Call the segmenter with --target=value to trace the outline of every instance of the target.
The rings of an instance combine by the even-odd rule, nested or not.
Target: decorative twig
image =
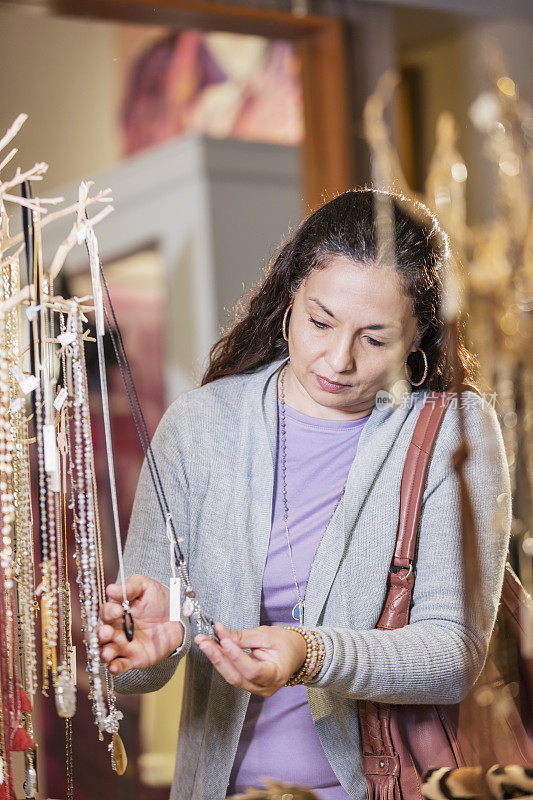
[[[18,133],[22,126],[28,118],[27,114],[22,113],[17,117],[15,121],[0,141],[0,151],[4,149],[15,137]]]
[[[17,306],[27,301],[34,296],[34,289],[33,285],[28,285],[12,295],[8,298],[0,303],[0,315],[8,313]]]
[[[21,245],[16,251],[0,262],[0,269],[1,269],[7,266],[17,259],[17,258],[24,249],[24,245]]]
[[[60,296],[54,296],[50,301],[45,303],[46,307],[58,312],[69,313],[72,309],[70,300],[66,300]],[[93,299],[90,295],[77,300],[79,308],[84,312],[90,312],[94,311],[94,305],[90,304],[82,304],[82,300],[88,301]],[[56,341],[56,339],[51,339],[48,341]]]
[[[54,280],[64,263],[69,252],[78,242],[78,237],[79,227],[77,219],[68,236],[58,248],[48,271],[48,276],[50,280]],[[93,218],[89,221],[91,225],[95,225],[110,214],[114,210],[112,206],[107,206]]]
[[[18,148],[13,148],[0,164],[0,171],[7,165],[18,152]]]
[[[50,223],[69,215],[77,210],[78,202],[75,203],[56,212],[47,215],[46,218],[40,221],[40,225],[41,229]],[[113,202],[113,199],[110,195],[111,189],[107,188],[91,198],[88,198],[86,202],[86,207],[95,203]],[[4,244],[4,250],[8,249],[22,242],[24,237],[22,233],[20,233],[11,238],[9,243],[6,247]]]
[[[43,179],[43,175],[48,171],[48,164],[44,162],[38,162],[30,169],[23,173],[21,172],[20,167],[18,167],[14,176],[11,180],[0,184],[0,194],[5,194],[10,189],[25,182],[27,180],[39,181]]]
[[[48,198],[44,198],[36,200],[31,200],[18,196],[7,194],[3,194],[2,199],[24,206],[34,211],[37,211],[43,214],[47,213],[47,209],[41,208],[41,204],[45,204],[56,205],[64,201],[64,197]]]

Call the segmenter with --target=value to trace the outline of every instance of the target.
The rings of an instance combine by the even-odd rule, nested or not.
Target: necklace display
[[[25,770],[23,788],[27,799],[37,794],[37,749],[33,737],[32,702],[37,691],[53,695],[58,716],[65,720],[67,800],[74,800],[72,722],[77,706],[76,652],[73,643],[69,553],[74,550],[91,705],[100,740],[107,738],[112,768],[122,775],[128,759],[118,730],[123,713],[117,708],[113,678],[100,659],[98,634],[100,608],[106,599],[102,541],[90,413],[85,346],[89,334],[85,312],[94,310],[105,440],[122,599],[124,633],[129,642],[134,638],[134,623],[126,592],[111,439],[111,426],[103,344],[106,323],[158,502],[169,543],[171,564],[171,619],[192,617],[199,631],[217,639],[212,620],[204,613],[192,585],[185,556],[171,514],[98,253],[94,226],[113,209],[108,205],[89,220],[87,206],[96,202],[109,203],[109,189],[89,198],[89,184],[81,183],[77,204],[53,214],[54,218],[75,213],[73,228],[45,270],[41,234],[46,206],[63,198],[33,199],[30,179],[40,179],[48,165],[38,164],[24,174],[18,169],[12,182],[0,182],[0,513],[2,520],[0,567],[0,800],[13,800],[17,797],[11,767],[11,751],[23,750]],[[54,295],[54,281],[71,247],[86,243],[93,289],[94,308],[90,298],[63,298]],[[23,207],[23,234],[11,238],[5,200]],[[0,142],[0,152],[15,137],[26,116],[21,115]],[[38,675],[36,616],[40,612],[42,675]],[[18,255],[25,250],[26,282],[21,290]],[[35,525],[32,513],[32,487],[37,503]],[[19,186],[20,196],[1,192]],[[34,551],[34,530],[38,538],[38,553]],[[35,572],[40,569],[40,583],[36,587]]]
[[[285,397],[285,374],[290,361],[283,368],[280,379],[280,404],[281,408],[280,421],[281,455],[281,465],[283,492],[284,524],[288,550],[293,578],[296,589],[298,600],[292,610],[292,618],[298,622],[300,626],[303,626],[305,601],[301,593],[295,570],[292,548],[288,523],[289,510],[288,501],[286,469],[286,451],[287,447],[286,426]],[[332,513],[326,525],[324,533],[327,530],[333,518],[345,491],[344,486],[336,503]]]
[[[69,549],[75,552],[91,700],[99,738],[110,737],[108,745],[113,769],[122,775],[128,760],[118,731],[122,713],[117,707],[112,677],[101,661],[97,632],[101,605],[105,602],[105,582],[85,356],[87,298],[68,300],[54,295],[54,281],[70,248],[83,242],[88,232],[94,253],[90,254],[91,268],[99,268],[93,226],[112,209],[108,206],[85,222],[87,205],[109,201],[109,189],[91,198],[84,183],[76,206],[55,213],[58,217],[75,212],[76,218],[71,234],[58,249],[47,271],[44,267],[41,239],[45,206],[63,199],[33,199],[29,179],[39,179],[48,165],[40,164],[23,173],[18,169],[13,180],[0,182],[0,515],[2,519],[0,551],[0,800],[14,800],[19,796],[11,766],[11,752],[24,752],[24,796],[32,799],[37,793],[37,750],[33,737],[32,701],[37,691],[53,695],[58,716],[65,720],[66,800],[74,800],[72,720],[76,710],[76,659],[72,636],[72,610],[68,563]],[[23,208],[23,234],[11,237],[5,201]],[[0,152],[14,138],[26,118],[23,114],[0,140]],[[36,616],[41,613],[42,676],[38,674]],[[128,638],[133,637],[133,620],[124,594],[124,608]],[[27,280],[21,290],[19,254],[25,249]],[[106,442],[111,441],[107,394],[103,398]],[[108,446],[112,505],[117,508],[111,453]],[[120,532],[116,526],[116,541],[122,585],[124,581]],[[36,502],[35,528],[32,510],[32,487]],[[5,192],[19,186],[20,196]],[[36,587],[35,572],[40,569],[40,584]],[[0,163],[1,170],[16,152]],[[34,553],[34,530],[39,541]]]

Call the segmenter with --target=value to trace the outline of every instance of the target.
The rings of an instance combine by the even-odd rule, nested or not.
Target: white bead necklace
[[[68,324],[68,331],[76,336],[71,344],[74,403],[74,436],[73,451],[74,459],[73,480],[74,511],[76,519],[75,532],[77,543],[77,562],[80,597],[84,626],[84,637],[87,653],[87,668],[89,676],[95,721],[101,735],[104,731],[116,736],[122,714],[115,706],[115,699],[111,681],[104,687],[100,670],[101,664],[97,629],[99,621],[99,607],[102,595],[101,578],[101,549],[99,540],[96,501],[94,491],[94,475],[92,465],[93,456],[81,321],[79,307],[73,302]],[[108,691],[109,714],[105,702],[105,687]],[[111,742],[112,760],[114,755]]]

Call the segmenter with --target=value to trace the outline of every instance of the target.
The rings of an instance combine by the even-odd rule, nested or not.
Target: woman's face
[[[285,381],[286,402],[307,415],[333,419],[356,418],[368,415],[374,406],[377,392],[387,387],[391,378],[404,376],[403,362],[411,350],[416,350],[416,319],[412,312],[412,301],[404,292],[399,274],[392,268],[384,266],[362,266],[345,257],[330,257],[325,267],[313,270],[297,291],[288,321],[288,339],[290,362]]]

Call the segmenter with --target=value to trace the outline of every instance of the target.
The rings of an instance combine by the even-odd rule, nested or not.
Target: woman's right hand
[[[100,616],[103,623],[98,629],[101,657],[113,675],[118,675],[128,670],[152,666],[166,657],[182,644],[184,636],[184,626],[179,622],[170,622],[169,617],[169,589],[154,580],[138,574],[128,578],[125,584],[127,597],[134,622],[134,638],[129,643],[123,630],[122,621],[123,609],[121,604],[123,597],[121,585],[111,584],[105,588],[110,601],[103,604],[100,610]]]

